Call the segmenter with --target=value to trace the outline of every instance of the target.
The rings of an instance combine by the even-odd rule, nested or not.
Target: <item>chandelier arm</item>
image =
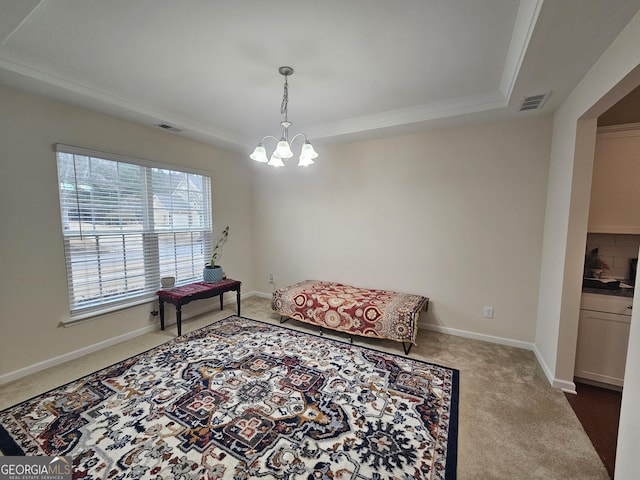
[[[260,143],[263,144],[266,139],[272,139],[276,141],[276,143],[279,142],[279,139],[273,136],[269,135],[268,135],[264,137],[263,138]]]
[[[297,133],[289,142],[291,145],[297,138],[298,137],[303,137],[304,139],[303,143],[307,142],[308,140],[305,134],[301,133]]]

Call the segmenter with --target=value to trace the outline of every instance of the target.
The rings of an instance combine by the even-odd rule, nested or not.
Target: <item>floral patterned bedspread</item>
[[[280,315],[326,328],[363,336],[387,339],[415,344],[420,310],[428,306],[428,298],[422,296],[400,293],[392,291],[368,289],[330,282],[311,280],[307,280],[291,286],[278,289],[273,293],[272,310]]]

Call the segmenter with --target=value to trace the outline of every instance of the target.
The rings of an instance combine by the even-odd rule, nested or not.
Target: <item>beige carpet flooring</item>
[[[460,373],[459,439],[458,450],[458,479],[522,479],[569,480],[608,479],[608,473],[562,392],[550,386],[532,352],[423,330],[418,333],[418,343],[410,352],[411,357],[458,369]],[[175,325],[168,325],[165,331],[158,330],[4,385],[0,386],[0,410],[163,343],[176,335]],[[242,314],[246,317],[277,323],[279,318],[270,311],[269,300],[252,296],[242,302]],[[183,322],[183,332],[188,332],[235,313],[235,306],[229,305],[222,311],[216,311]],[[401,344],[394,342],[356,338],[356,343],[403,355]],[[318,328],[290,320],[282,326],[316,333]],[[346,340],[344,334],[328,335],[324,335]]]

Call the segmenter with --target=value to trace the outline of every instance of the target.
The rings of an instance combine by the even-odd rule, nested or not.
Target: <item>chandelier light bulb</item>
[[[299,161],[298,166],[302,166],[305,167],[313,164],[314,162],[311,158],[305,157],[304,158],[301,154]]]
[[[266,155],[266,150],[262,144],[261,142],[255,149],[251,155],[250,154],[250,158],[256,161],[264,163],[268,162],[268,159]]]
[[[269,159],[268,165],[275,167],[283,167],[284,163],[281,157],[278,156],[276,152],[274,152],[271,156],[270,161]]]
[[[279,157],[283,159],[287,159],[293,157],[293,153],[288,142],[286,141],[284,137],[278,142],[275,152]]]
[[[301,151],[301,159],[304,155],[305,158],[314,159],[318,157],[318,155],[309,141],[307,139],[303,145]]]

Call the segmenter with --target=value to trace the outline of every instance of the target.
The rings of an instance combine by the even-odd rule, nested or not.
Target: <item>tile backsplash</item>
[[[640,235],[622,234],[599,234],[589,233],[587,236],[587,244],[586,253],[595,248],[599,248],[599,256],[610,268],[604,272],[604,276],[611,277],[622,280],[629,280],[630,274],[629,260],[632,258],[638,258],[638,253],[640,245]]]

